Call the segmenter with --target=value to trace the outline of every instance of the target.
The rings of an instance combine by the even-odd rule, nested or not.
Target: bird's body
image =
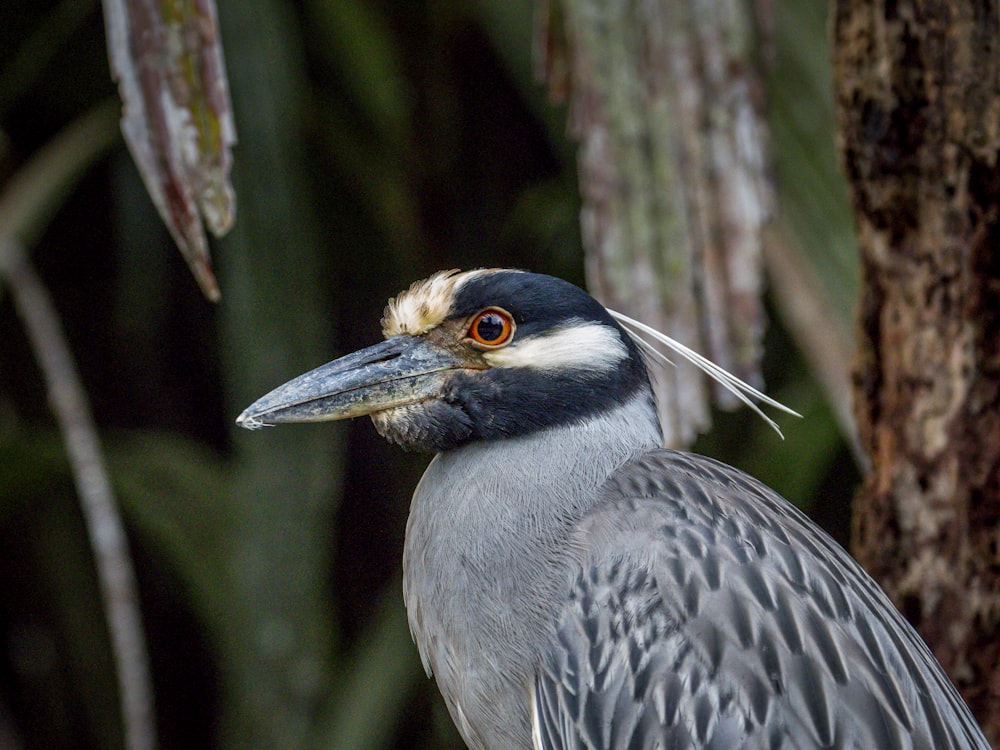
[[[658,448],[660,438],[653,397],[637,345],[601,306],[580,290],[550,277],[499,270],[433,276],[391,303],[383,322],[388,341],[301,377],[260,400],[240,418],[247,425],[371,414],[378,430],[394,443],[437,452],[413,496],[404,549],[404,592],[412,631],[425,665],[433,673],[461,735],[472,750],[718,748],[873,748],[989,748],[961,698],[921,640],[867,574],[829,537],[776,493],[735,469],[703,457]]]
[[[514,438],[498,444],[475,442],[435,457],[413,495],[404,548],[404,592],[411,628],[426,668],[432,671],[469,748],[530,748],[530,707],[526,698],[543,657],[542,648],[555,626],[575,572],[569,543],[581,521],[600,501],[600,490],[613,471],[658,445],[659,433],[646,404],[637,401],[624,407],[617,423],[603,420]],[[506,502],[484,507],[483,500],[503,492]],[[557,498],[561,512],[553,513],[546,498]]]

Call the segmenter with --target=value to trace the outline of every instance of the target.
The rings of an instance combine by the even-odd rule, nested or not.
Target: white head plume
[[[783,438],[781,431],[776,422],[767,416],[754,401],[758,401],[797,417],[802,417],[798,413],[763,393],[698,353],[667,335],[641,322],[609,309],[609,313],[626,331],[640,348],[668,364],[674,364],[656,346],[644,337],[648,337],[683,357],[727,390],[756,413]]]

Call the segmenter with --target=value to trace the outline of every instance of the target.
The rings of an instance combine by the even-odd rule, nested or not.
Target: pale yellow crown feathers
[[[383,334],[386,338],[402,334],[419,336],[439,325],[447,316],[458,288],[474,277],[496,273],[508,269],[479,269],[462,272],[456,269],[436,273],[426,279],[414,282],[409,288],[388,301],[381,320]]]

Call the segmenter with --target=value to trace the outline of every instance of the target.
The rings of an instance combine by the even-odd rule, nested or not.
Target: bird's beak
[[[469,366],[451,353],[434,346],[423,339],[406,335],[398,335],[378,344],[342,357],[285,383],[253,403],[236,420],[238,425],[249,429],[280,423],[336,420],[360,416],[429,399],[439,395],[447,372]]]

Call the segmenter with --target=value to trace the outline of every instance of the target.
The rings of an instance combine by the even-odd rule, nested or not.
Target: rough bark
[[[863,280],[854,389],[860,438],[872,461],[855,508],[855,554],[920,631],[961,690],[995,746],[1000,745],[1000,329],[1000,67],[1000,10],[996,1],[837,0],[833,25],[836,90],[840,145],[859,231]]]
[[[766,131],[762,122],[762,88],[757,69],[757,20],[750,5],[740,0],[707,0],[695,3],[585,0],[540,0],[539,45],[543,73],[555,98],[569,97],[569,135],[579,143],[578,158],[582,202],[581,225],[589,288],[605,305],[647,323],[704,354],[724,368],[757,385],[764,317],[760,296],[762,231],[773,202]],[[709,387],[704,375],[685,362],[674,368],[656,369],[652,372],[666,445],[687,446],[709,423]],[[734,397],[717,388],[715,398],[722,406],[736,406]]]

